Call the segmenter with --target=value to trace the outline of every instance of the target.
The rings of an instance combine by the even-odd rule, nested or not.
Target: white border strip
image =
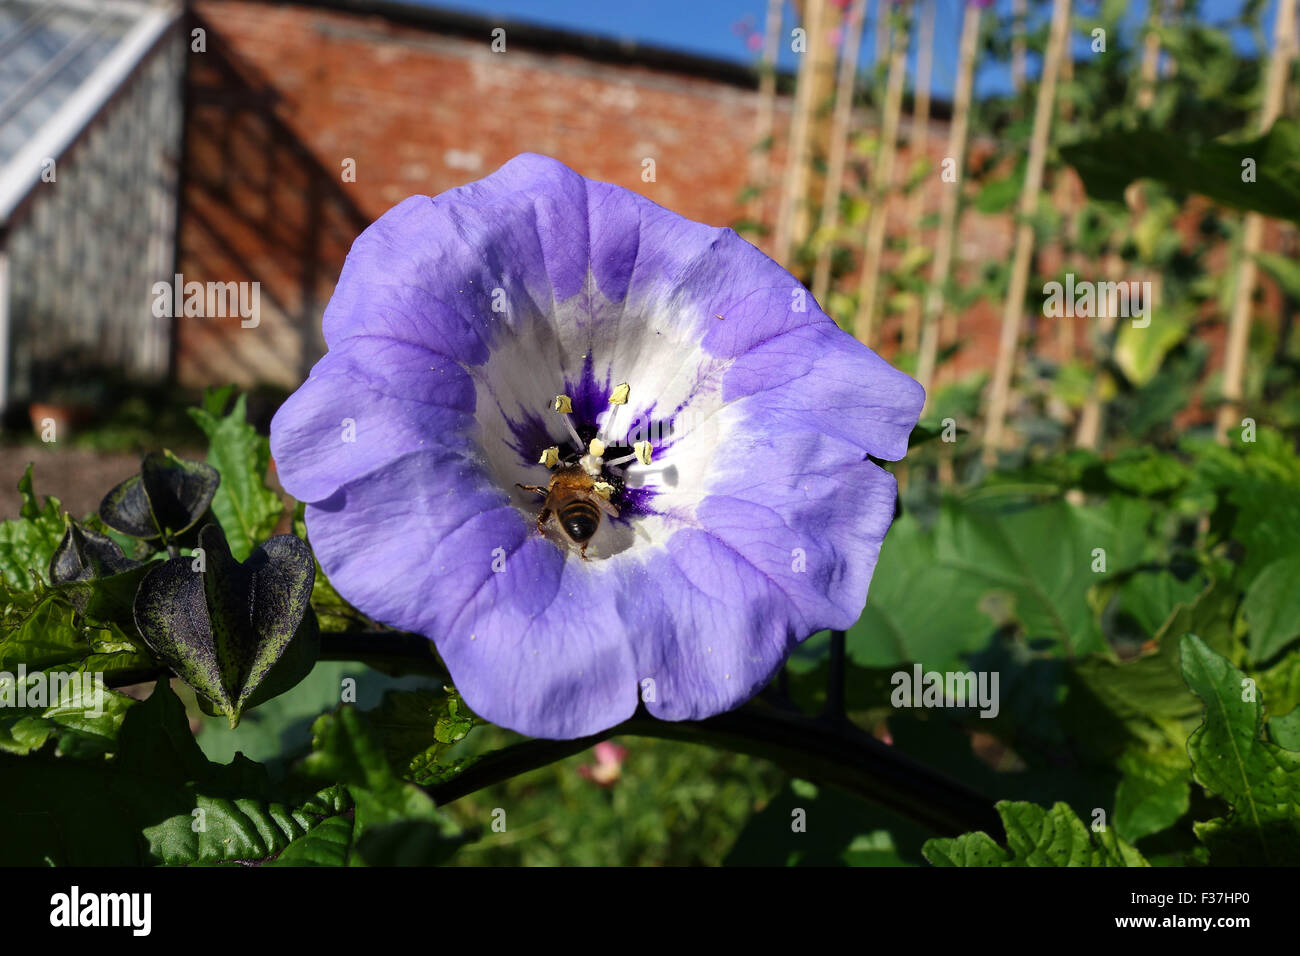
[[[48,158],[58,158],[73,142],[125,80],[144,56],[180,15],[179,9],[151,9],[127,34],[54,115],[0,172],[0,225],[5,224],[12,213],[40,179],[42,161]]]
[[[0,245],[0,411],[7,409],[9,404],[8,384],[9,358],[9,291],[8,276],[9,262],[8,255],[4,247]]]

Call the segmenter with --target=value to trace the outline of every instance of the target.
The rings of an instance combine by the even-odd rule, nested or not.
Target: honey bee
[[[519,488],[545,496],[537,522],[538,532],[544,534],[546,522],[554,515],[565,536],[580,548],[580,556],[587,561],[586,551],[591,539],[599,528],[602,512],[614,518],[619,517],[619,510],[595,489],[598,484],[609,484],[589,474],[578,464],[560,466],[552,476],[547,486],[516,484]]]

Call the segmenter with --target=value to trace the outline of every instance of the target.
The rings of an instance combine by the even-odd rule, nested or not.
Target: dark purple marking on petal
[[[524,465],[531,466],[537,462],[543,450],[552,445],[563,444],[567,439],[558,439],[552,435],[547,423],[541,416],[527,410],[522,410],[522,418],[517,420],[501,411],[514,439],[509,443]]]
[[[609,397],[613,389],[608,369],[603,383],[597,380],[594,371],[594,362],[591,352],[587,352],[579,378],[576,382],[565,378],[565,393],[571,398],[575,425],[579,427],[586,426],[595,427],[599,416],[608,406]]]
[[[629,523],[631,518],[660,514],[651,504],[658,491],[652,486],[642,486],[640,487],[625,487],[619,496],[617,503],[620,513],[619,518],[612,518],[611,521]]]
[[[569,443],[568,434],[561,429],[557,413],[547,409],[539,413],[524,408],[518,418],[511,417],[501,409],[511,435],[510,445],[524,467],[534,466],[545,448],[557,444],[564,450]],[[574,426],[584,438],[595,434],[599,417],[608,407],[608,398],[613,389],[608,371],[603,383],[595,376],[593,359],[590,353],[585,358],[581,373],[575,381],[566,377],[564,389],[572,401]],[[628,435],[638,426],[642,426],[642,432],[654,442],[657,455],[670,448],[674,442],[672,438],[674,422],[687,403],[679,405],[668,420],[653,416],[657,403],[653,402],[628,423]],[[654,486],[622,487],[615,502],[620,511],[620,518],[610,520],[628,523],[634,518],[660,514],[651,504],[657,493]],[[628,453],[631,447],[611,446],[611,452]]]

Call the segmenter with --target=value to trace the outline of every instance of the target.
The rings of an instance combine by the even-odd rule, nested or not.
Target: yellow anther
[[[554,410],[562,414],[571,414],[573,410],[571,400],[569,396],[562,394],[556,396],[553,403]]]
[[[634,443],[633,449],[638,461],[644,465],[651,465],[653,444],[647,440]]]
[[[616,386],[609,400],[610,405],[622,405],[628,402],[630,391],[630,385],[627,383],[622,383]]]
[[[599,439],[593,438],[590,442],[588,450],[589,454],[595,458],[599,458],[603,457],[606,447],[605,443]]]
[[[605,481],[598,481],[593,484],[593,491],[604,499],[609,500],[614,490],[614,486],[610,483]]]
[[[538,463],[544,465],[549,468],[554,468],[558,462],[558,446],[552,446],[545,449],[540,458]]]

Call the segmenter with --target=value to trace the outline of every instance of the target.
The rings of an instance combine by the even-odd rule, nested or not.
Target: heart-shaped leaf
[[[319,635],[309,604],[316,567],[307,543],[292,535],[277,535],[255,549],[243,565],[234,559],[219,526],[208,524],[199,531],[200,550],[192,557],[171,558],[152,569],[141,583],[134,604],[136,625],[150,648],[236,726],[242,711],[298,682],[313,666]]]
[[[161,539],[168,542],[194,527],[207,512],[220,481],[219,473],[208,464],[179,458],[169,451],[147,454],[143,460],[140,474],[130,477],[109,491],[101,503],[98,513],[106,525],[125,534],[148,540]]]

